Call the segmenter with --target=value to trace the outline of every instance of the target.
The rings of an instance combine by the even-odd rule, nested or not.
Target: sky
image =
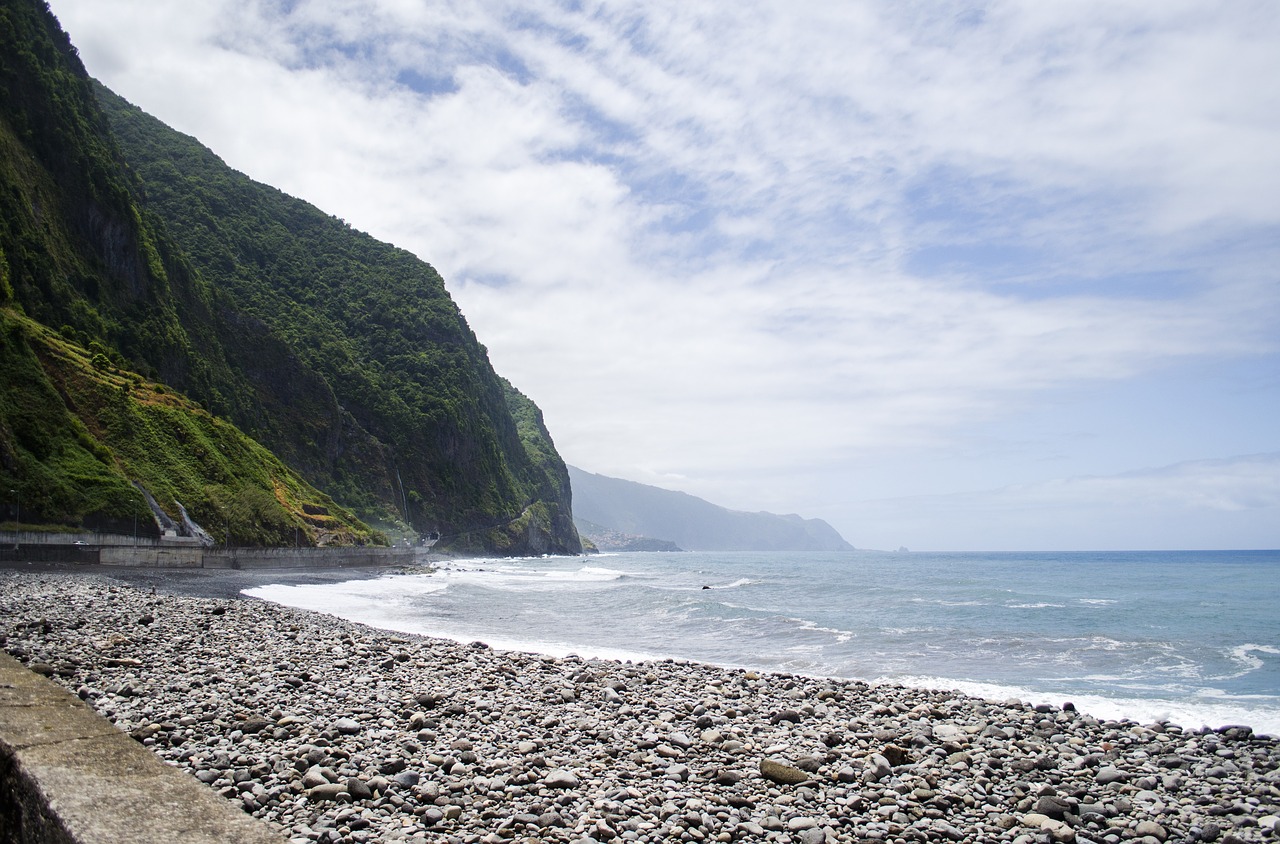
[[[437,268],[497,369],[539,405],[562,457],[584,470],[696,494],[723,506],[824,518],[857,547],[935,550],[1280,548],[1280,16],[1271,0],[1052,0],[936,3],[915,0],[639,2],[347,0],[51,0],[90,73],[136,105],[207,145],[232,166],[416,254]]]

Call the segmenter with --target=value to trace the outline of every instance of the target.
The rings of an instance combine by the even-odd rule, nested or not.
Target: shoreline
[[[356,582],[351,590],[333,590],[328,583],[312,589],[310,584],[280,583],[249,590],[249,596],[401,633],[441,638],[464,643],[479,639],[494,648],[563,657],[568,655],[615,660],[648,661],[674,657],[719,668],[789,673],[810,678],[896,684],[920,689],[957,691],[972,696],[999,700],[1014,699],[1057,707],[1069,702],[1082,712],[1104,720],[1130,720],[1141,723],[1168,722],[1189,730],[1247,723],[1258,733],[1280,737],[1280,713],[1271,697],[1266,705],[1228,695],[1176,696],[1106,694],[1103,690],[1056,688],[1050,680],[1038,686],[915,672],[908,674],[849,673],[768,664],[768,660],[744,658],[719,660],[687,647],[669,649],[622,646],[615,636],[609,644],[583,644],[581,627],[564,639],[520,635],[511,629],[501,632],[479,629],[473,624],[458,625],[457,620],[426,622],[422,616],[383,612],[367,600],[351,600],[364,594],[365,587]],[[429,582],[448,581],[452,568],[447,562],[432,572]],[[420,598],[432,589],[417,584],[404,587]],[[624,573],[591,567],[580,571]],[[408,594],[394,589],[378,590],[374,592]],[[464,562],[460,570],[468,574],[474,570]],[[444,582],[434,588],[444,590]]]
[[[3,647],[35,669],[54,677],[160,755],[283,830],[294,841],[423,841],[744,840],[850,841],[985,840],[1013,842],[1167,840],[1267,841],[1280,819],[1280,744],[1242,727],[1209,732],[1098,719],[1072,711],[900,686],[747,671],[673,660],[633,662],[539,656],[380,630],[330,616],[237,596],[245,577],[280,582],[286,572],[223,572],[170,584],[215,594],[190,598],[162,588],[156,572],[118,571],[18,571],[0,570]],[[382,574],[348,569],[319,575],[332,582]]]
[[[490,561],[488,556],[465,557],[437,555],[418,564],[373,566],[303,566],[286,568],[237,570],[85,565],[70,563],[0,563],[0,575],[5,571],[97,575],[144,589],[153,589],[171,596],[266,601],[306,612],[317,613],[391,633],[444,640],[464,644],[478,640],[495,649],[537,655],[637,662],[675,659],[722,670],[751,670],[768,673],[777,672],[808,679],[899,686],[927,691],[946,691],[984,699],[1017,700],[1033,705],[1070,706],[1099,719],[1177,725],[1187,732],[1209,730],[1230,725],[1247,725],[1258,735],[1280,739],[1280,730],[1268,718],[1259,723],[1237,705],[1223,704],[1219,698],[1197,702],[1166,698],[1114,698],[1085,693],[1024,687],[936,676],[877,677],[814,673],[764,667],[747,663],[723,663],[691,656],[504,638],[477,634],[456,635],[449,632],[342,615],[330,608],[295,604],[251,592],[270,586],[332,586],[352,582],[377,580],[387,576],[426,576],[457,561]],[[1221,708],[1212,719],[1205,712]]]

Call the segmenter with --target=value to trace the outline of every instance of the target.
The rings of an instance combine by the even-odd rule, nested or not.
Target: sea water
[[[1060,705],[1068,701],[1099,718],[1168,721],[1190,729],[1245,723],[1261,733],[1280,735],[1280,552],[960,553],[853,553],[628,553],[578,557],[461,560],[443,563],[432,574],[401,574],[337,584],[263,586],[246,594],[385,628],[549,654],[628,659],[679,658],[735,667],[958,690],[988,698]]]

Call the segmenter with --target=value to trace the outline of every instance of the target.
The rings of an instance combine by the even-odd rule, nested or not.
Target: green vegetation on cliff
[[[292,545],[293,528],[306,528],[311,539],[363,542],[374,537],[343,505],[371,520],[439,532],[451,548],[514,553],[575,552],[580,548],[570,513],[568,476],[533,405],[499,378],[433,269],[407,252],[376,241],[323,212],[231,170],[204,147],[164,126],[93,83],[48,8],[38,0],[0,0],[0,308],[4,308],[4,396],[0,398],[0,484],[21,491],[24,519],[69,525],[115,522],[147,511],[131,481],[145,485],[173,519],[179,502],[220,538],[229,521],[233,541]]]
[[[200,274],[300,358],[300,363],[335,399],[340,409],[329,430],[298,437],[298,427],[327,418],[278,401],[266,413],[233,415],[237,422],[300,468],[310,480],[373,518],[404,521],[422,532],[439,531],[451,547],[509,552],[576,552],[579,546],[570,511],[567,473],[534,406],[494,373],[486,354],[431,266],[402,249],[382,243],[308,204],[236,172],[192,138],[173,131],[102,87],[98,94],[128,162],[146,186],[146,207],[158,215],[187,251]],[[266,403],[279,394],[278,371],[252,371],[244,367]],[[513,417],[516,411],[530,418],[523,424]]]
[[[174,504],[183,503],[194,519],[221,540],[240,545],[324,544],[365,544],[379,539],[366,527],[305,482],[265,448],[183,396],[104,361],[100,353],[92,353],[13,310],[0,308],[0,345],[10,389],[0,396],[1,445],[6,472],[12,464],[14,478],[21,477],[25,511],[50,524],[124,530],[140,522],[144,533],[153,533],[151,512],[133,481],[141,482],[176,522],[181,518]]]
[[[205,410],[243,392],[245,383],[228,364],[215,329],[219,298],[192,272],[175,245],[134,198],[139,186],[127,171],[75,50],[43,2],[7,0],[0,4],[0,365],[4,388],[0,396],[0,489],[11,521],[21,499],[23,526],[84,527],[155,534],[156,527],[139,484],[149,490],[170,519],[180,523],[183,504],[195,521],[241,544],[358,543],[378,540],[371,531],[243,433]]]

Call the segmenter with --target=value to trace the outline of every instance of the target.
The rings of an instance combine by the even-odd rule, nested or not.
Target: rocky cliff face
[[[535,409],[527,421],[530,403],[499,378],[433,268],[413,256],[351,229],[332,216],[228,169],[209,150],[157,122],[89,81],[69,39],[40,0],[0,0],[0,300],[16,353],[0,363],[15,385],[21,360],[32,392],[0,401],[0,482],[46,504],[43,516],[65,523],[147,510],[131,481],[140,480],[174,518],[178,487],[197,522],[244,518],[243,535],[269,544],[291,518],[353,510],[367,520],[404,530],[443,535],[442,547],[505,553],[575,553],[581,548],[571,520],[568,478]],[[271,463],[292,478],[254,476],[198,425],[165,446],[171,453],[148,464],[138,416],[161,404],[167,413],[208,418],[271,449]],[[85,399],[63,384],[49,390],[49,361],[70,356],[91,363],[74,389],[118,391],[105,421],[84,417]],[[46,404],[66,421],[52,442],[34,442],[22,407]],[[74,492],[77,471],[109,475],[111,494],[97,499]]]
[[[157,214],[190,257],[196,271],[232,301],[238,323],[253,322],[262,327],[261,351],[232,351],[229,364],[250,383],[259,400],[229,407],[228,415],[296,466],[313,483],[377,521],[403,524],[418,532],[441,534],[441,547],[514,554],[576,553],[581,549],[571,518],[568,477],[535,405],[495,374],[483,349],[432,267],[405,251],[377,241],[307,204],[231,170],[207,148],[156,121],[101,87],[97,93],[127,161],[145,185],[147,209]],[[242,330],[227,319],[227,348]]]

